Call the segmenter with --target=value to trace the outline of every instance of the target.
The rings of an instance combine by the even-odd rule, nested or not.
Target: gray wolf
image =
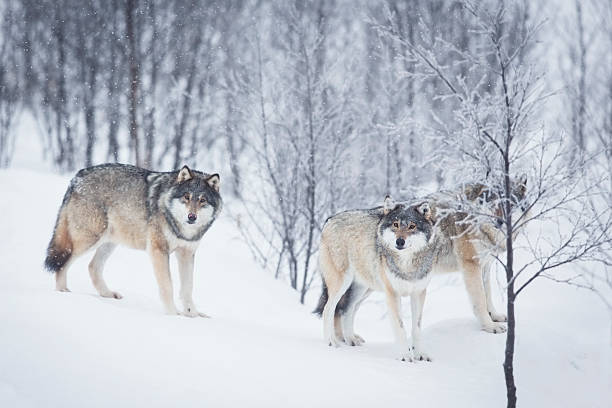
[[[483,330],[492,333],[503,333],[507,329],[501,322],[507,321],[506,315],[496,311],[491,294],[491,269],[496,257],[506,250],[506,236],[504,232],[501,201],[502,195],[491,188],[479,183],[471,183],[455,192],[441,192],[428,196],[420,202],[429,206],[431,220],[435,223],[440,247],[437,252],[438,256],[433,266],[432,273],[462,272],[466,288],[472,304],[473,311]],[[525,203],[527,181],[525,176],[512,183],[511,202],[513,210],[520,210],[520,216],[524,221],[528,215],[528,209]]]
[[[505,235],[502,229],[502,212],[500,194],[481,184],[471,183],[454,192],[439,192],[421,199],[413,200],[409,206],[416,209],[434,226],[427,254],[434,256],[430,272],[434,274],[461,271],[473,307],[473,311],[483,330],[493,333],[503,333],[507,328],[501,323],[507,320],[505,315],[496,311],[492,300],[490,270],[496,256],[505,251],[506,247]],[[370,288],[364,288],[360,282],[352,282],[337,302],[334,319],[335,337],[350,345],[360,345],[365,341],[353,331],[354,317],[359,307],[371,292]],[[528,219],[529,208],[525,203],[527,180],[523,177],[512,184],[511,201],[513,209],[521,211],[518,216],[524,220]],[[329,298],[327,282],[324,277],[323,290],[315,313],[323,314]],[[413,305],[413,317],[418,314],[420,304]],[[421,309],[426,293],[423,289],[420,301]],[[381,217],[380,210],[369,210],[374,215]],[[457,208],[457,202],[468,203],[464,208]],[[323,274],[326,267],[321,263],[321,270]],[[478,216],[470,215],[470,211],[480,214]],[[354,235],[351,240],[357,239]]]
[[[220,181],[219,175],[192,170],[185,166],[178,171],[170,172],[155,172],[129,165],[117,164],[105,164],[80,170],[71,181],[62,202],[45,260],[45,267],[55,274],[57,291],[67,291],[67,270],[75,259],[89,251],[96,250],[89,266],[89,273],[94,286],[101,296],[121,299],[120,294],[108,288],[102,276],[104,264],[118,244],[147,251],[151,259],[161,298],[167,313],[174,315],[178,313],[173,300],[173,290],[169,267],[169,255],[174,252],[177,257],[181,284],[180,295],[184,308],[182,314],[191,317],[206,315],[197,311],[192,299],[194,254],[202,237],[217,217],[222,207],[222,201],[219,193]]]
[[[329,345],[338,346],[342,340],[351,345],[359,345],[364,341],[353,332],[354,315],[361,302],[374,290],[384,292],[386,299],[395,340],[402,360],[431,360],[421,348],[420,335],[421,319],[426,287],[431,278],[430,271],[435,258],[436,244],[432,241],[433,223],[430,219],[427,204],[417,207],[395,202],[387,196],[382,207],[366,210],[356,210],[340,213],[328,219],[322,230],[319,254],[319,264],[325,287],[317,309],[323,316],[324,336]],[[412,351],[408,342],[401,315],[401,297],[411,295],[412,319]],[[338,313],[337,306],[344,295],[342,313]],[[344,296],[350,287],[350,296]]]

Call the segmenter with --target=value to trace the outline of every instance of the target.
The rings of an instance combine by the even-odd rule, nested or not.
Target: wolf
[[[462,272],[465,286],[472,304],[473,312],[483,330],[492,333],[503,333],[507,329],[502,323],[507,321],[506,315],[496,311],[491,294],[491,268],[497,257],[506,250],[506,237],[503,227],[501,195],[493,189],[480,183],[471,183],[453,192],[441,192],[433,194],[421,200],[421,205],[428,205],[431,220],[435,223],[438,233],[438,256],[432,270],[433,274],[439,274],[458,271]],[[510,202],[513,211],[521,211],[518,215],[522,220],[528,220],[529,208],[526,202],[527,182],[526,175],[521,178],[512,182]],[[466,205],[458,209],[456,204],[462,202]],[[514,231],[515,236],[519,232],[520,228]],[[523,227],[525,222],[520,223]]]
[[[426,288],[431,278],[431,269],[437,255],[435,251],[437,245],[433,239],[433,223],[430,219],[427,205],[411,206],[401,203],[396,203],[387,195],[382,207],[366,210],[353,210],[337,214],[326,221],[322,231],[319,252],[319,266],[324,282],[324,290],[316,311],[322,314],[325,340],[331,346],[338,346],[342,340],[351,345],[359,345],[364,341],[353,332],[354,315],[360,304],[372,291],[382,291],[385,295],[399,356],[403,361],[422,360],[431,360],[421,347],[420,334],[422,312]],[[408,341],[401,315],[401,297],[411,295],[412,321],[412,351]],[[338,303],[344,296],[343,313],[337,313]],[[350,287],[351,293],[345,296]]]
[[[502,323],[507,320],[505,314],[497,312],[494,306],[491,294],[490,269],[496,257],[507,249],[503,228],[500,194],[483,184],[473,183],[451,192],[440,192],[418,199],[411,200],[409,206],[415,209],[432,224],[433,231],[428,250],[433,259],[430,272],[432,275],[460,271],[463,275],[465,286],[472,304],[473,311],[483,330],[492,333],[503,333],[507,329]],[[341,340],[350,345],[360,345],[365,342],[362,337],[354,333],[353,324],[356,313],[359,307],[372,291],[357,282],[352,282],[337,302],[334,319],[335,338]],[[518,180],[513,181],[511,195],[512,209],[521,211],[518,216],[524,221],[519,224],[524,225],[529,216],[530,206],[526,203],[527,178],[523,176]],[[462,201],[475,205],[480,205],[480,210],[484,212],[484,222],[469,214],[468,210],[457,209],[456,203]],[[323,288],[315,313],[322,314],[328,301],[327,281],[324,277]],[[424,289],[419,300],[422,309],[426,294]],[[413,317],[418,314],[419,304],[413,305]],[[521,230],[516,228],[515,235]],[[325,267],[321,266],[322,273]]]
[[[201,239],[214,222],[222,208],[219,174],[208,174],[183,166],[180,170],[171,172],[156,172],[125,164],[105,164],[81,169],[71,181],[63,199],[46,255],[45,268],[55,273],[56,289],[63,292],[69,291],[67,285],[67,271],[75,259],[89,251],[96,250],[88,268],[92,283],[100,296],[118,299],[123,298],[120,294],[109,289],[103,278],[103,266],[118,244],[147,251],[151,259],[161,299],[167,313],[173,315],[178,314],[173,297],[173,289],[169,268],[169,255],[175,251],[177,257],[181,284],[180,295],[183,306],[182,314],[191,317],[208,317],[198,311],[192,299],[194,255]]]

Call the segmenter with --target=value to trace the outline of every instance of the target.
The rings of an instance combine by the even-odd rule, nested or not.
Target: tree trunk
[[[56,117],[57,139],[60,151],[57,163],[59,167],[65,170],[72,170],[74,167],[74,144],[71,131],[69,119],[68,100],[66,85],[66,78],[67,74],[66,63],[66,42],[64,26],[61,22],[64,17],[61,12],[62,6],[58,3],[56,6],[56,21],[58,22],[55,28],[56,39],[58,48],[58,59],[57,63],[58,73],[58,86],[57,101],[54,101]],[[64,131],[66,137],[62,138],[62,130]]]
[[[85,107],[85,111],[86,133],[87,136],[85,164],[87,168],[92,165],[93,161],[93,151],[96,140],[96,136],[95,133],[96,129],[95,112],[94,102],[95,86],[95,71],[91,73],[92,77],[90,84],[91,86],[91,95],[86,98]]]
[[[304,303],[305,294],[307,290],[307,284],[314,237],[314,233],[316,226],[316,215],[315,211],[316,195],[316,169],[315,165],[316,143],[314,124],[313,87],[308,55],[302,41],[302,49],[305,62],[306,82],[306,103],[305,107],[307,111],[308,121],[308,136],[309,148],[306,177],[307,183],[306,193],[308,220],[308,238],[305,253],[304,267],[300,299],[300,303]]]
[[[503,215],[506,228],[506,274],[508,286],[507,289],[507,303],[508,327],[505,352],[504,370],[507,394],[507,408],[515,408],[517,400],[513,369],[513,365],[515,338],[515,322],[514,303],[515,299],[514,286],[513,255],[513,240],[514,236],[513,232],[512,209],[512,182],[510,177],[511,149],[513,138],[512,128],[513,129],[511,104],[509,95],[508,82],[506,76],[506,65],[502,63],[501,54],[498,47],[498,55],[501,71],[501,77],[503,88],[506,120],[505,129],[505,144],[503,152],[504,170],[504,190]]]
[[[128,39],[129,49],[129,73],[130,83],[129,106],[129,131],[131,144],[134,154],[135,164],[140,167],[141,161],[138,134],[138,127],[137,112],[139,92],[139,68],[135,35],[134,18],[133,14],[137,6],[137,0],[127,0],[125,13],[126,19],[126,31]]]
[[[513,282],[508,285],[507,292],[508,299],[507,304],[507,310],[508,326],[505,350],[505,358],[503,363],[507,394],[507,407],[510,408],[516,407],[516,403],[517,399],[516,394],[516,388],[514,380],[513,365],[515,338],[515,333],[514,296],[514,284]],[[508,273],[508,279],[512,279],[511,273]]]
[[[116,59],[117,54],[116,49],[116,36],[118,25],[116,16],[117,4],[117,0],[113,0],[112,7],[113,29],[109,39],[110,55],[110,64],[109,69],[110,73],[107,86],[108,96],[107,102],[108,104],[108,116],[109,120],[108,137],[108,145],[107,160],[119,161],[119,145],[117,135],[119,124],[119,99],[117,93],[117,85],[119,76],[118,73],[118,63]]]
[[[510,199],[511,195],[511,180],[509,174],[510,161],[509,156],[509,143],[508,141],[504,159],[505,161],[505,190],[504,215],[506,226],[506,248],[507,252],[506,257],[507,298],[507,311],[508,327],[505,350],[505,357],[503,365],[507,392],[507,408],[515,408],[517,400],[513,369],[513,365],[515,338],[515,315],[514,304],[515,300],[514,285],[513,258],[513,230],[511,212],[512,211]],[[511,137],[508,133],[507,137]]]
[[[583,159],[585,147],[584,129],[585,125],[586,107],[586,48],[581,3],[577,0],[575,3],[578,25],[579,57],[579,73],[577,95],[578,105],[576,114],[574,136],[578,145],[578,152],[581,163]]]
[[[198,56],[202,41],[201,40],[201,30],[196,33],[193,45],[190,49],[192,56],[190,63],[186,87],[183,92],[183,100],[181,113],[181,117],[174,140],[175,153],[174,158],[174,168],[179,168],[182,164],[182,153],[186,125],[191,113],[191,106],[193,97],[192,93],[198,66]]]
[[[156,103],[156,92],[158,76],[158,59],[157,50],[159,39],[159,32],[158,21],[156,13],[155,2],[151,1],[148,6],[150,21],[152,28],[151,38],[149,51],[150,53],[150,86],[148,90],[150,106],[146,115],[146,123],[143,125],[145,133],[145,148],[143,165],[147,168],[153,167],[153,157],[156,129],[155,125]]]
[[[93,57],[90,59],[83,55],[83,64],[85,64],[84,73],[84,78],[87,85],[85,90],[84,107],[87,143],[86,144],[86,151],[85,164],[87,168],[93,164],[93,152],[96,141],[96,128],[95,105],[97,70],[97,61]],[[83,50],[84,55],[87,50]]]

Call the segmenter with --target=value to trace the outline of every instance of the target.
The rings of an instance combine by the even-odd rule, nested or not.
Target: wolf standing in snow
[[[492,333],[503,333],[507,329],[501,322],[507,322],[506,314],[497,312],[492,301],[491,286],[491,268],[497,256],[506,250],[506,238],[501,225],[502,217],[501,195],[490,188],[481,184],[465,184],[460,192],[438,192],[427,197],[421,202],[429,206],[430,219],[435,223],[440,247],[437,260],[433,266],[433,274],[458,271],[462,272],[466,288],[473,307],[473,311],[483,330]],[[526,176],[512,183],[511,200],[512,208],[516,211],[520,210],[520,218],[524,219],[528,217],[528,208],[525,202],[527,181]],[[467,210],[455,208],[458,201],[468,205]],[[477,216],[470,213],[474,205],[478,206],[474,212]]]
[[[182,314],[191,317],[206,315],[197,311],[192,299],[194,254],[202,237],[212,224],[221,210],[222,202],[219,192],[220,180],[218,174],[208,174],[193,170],[185,166],[180,170],[172,172],[155,172],[133,166],[120,164],[105,164],[80,170],[72,180],[61,205],[45,261],[46,268],[55,274],[57,291],[67,291],[67,271],[74,259],[95,248],[95,254],[89,265],[89,272],[94,286],[101,296],[120,299],[121,295],[107,287],[102,275],[104,264],[117,244],[147,251],[151,258],[155,275],[166,312],[173,315],[178,313],[173,300],[173,290],[169,267],[169,254],[176,252],[181,283],[180,295],[184,308]]]
[[[358,345],[364,341],[353,332],[354,315],[359,305],[373,289],[385,293],[393,330],[402,360],[431,360],[421,349],[420,338],[421,319],[426,287],[431,278],[430,272],[436,256],[436,244],[427,204],[416,206],[396,203],[388,196],[382,208],[349,211],[338,214],[328,219],[322,231],[319,260],[325,287],[316,312],[322,313],[325,339],[330,345],[338,345],[343,339],[347,344]],[[411,295],[413,352],[411,352],[401,315],[401,297]],[[350,287],[350,294],[344,297],[343,314],[337,313],[337,304]],[[343,338],[338,339],[336,329]]]

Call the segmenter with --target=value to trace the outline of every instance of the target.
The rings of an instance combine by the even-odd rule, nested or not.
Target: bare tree
[[[75,18],[76,27],[75,34],[76,40],[74,46],[74,55],[79,63],[79,81],[75,83],[79,85],[80,103],[85,119],[86,138],[85,159],[85,166],[91,166],[93,163],[93,153],[96,142],[97,125],[96,122],[96,109],[95,105],[98,92],[98,79],[100,68],[100,60],[98,47],[95,45],[100,42],[101,33],[100,29],[104,23],[96,17],[97,4],[90,2],[84,6],[84,10],[89,19],[81,18]]]
[[[244,141],[258,164],[256,168],[257,186],[254,190],[246,189],[250,178],[245,178],[245,197],[248,192],[252,198],[244,200],[246,214],[252,223],[250,228],[244,225],[242,229],[261,263],[266,266],[271,259],[276,276],[287,276],[291,287],[298,291],[302,303],[313,279],[316,266],[313,262],[321,226],[325,218],[338,208],[345,208],[348,193],[353,191],[353,182],[342,174],[350,164],[348,160],[350,153],[344,144],[350,141],[359,127],[356,114],[351,103],[352,91],[349,80],[339,86],[331,80],[339,71],[334,71],[337,61],[329,60],[326,38],[329,23],[326,19],[333,18],[333,14],[322,10],[330,4],[314,2],[308,6],[278,2],[273,8],[278,24],[267,32],[255,26],[252,44],[254,61],[238,72],[238,88],[248,90],[248,98],[253,102],[242,105],[241,114],[247,127],[242,133],[258,136]],[[262,43],[270,38],[275,49],[268,51],[262,48]]]
[[[610,207],[597,193],[603,179],[590,176],[580,161],[571,162],[563,139],[548,135],[533,128],[533,118],[546,97],[542,89],[542,82],[533,65],[525,67],[520,63],[535,40],[541,25],[537,24],[528,28],[510,42],[508,33],[517,25],[525,25],[519,5],[498,2],[489,8],[466,1],[463,5],[472,18],[470,29],[475,35],[482,36],[484,46],[474,50],[462,50],[450,40],[438,39],[439,48],[433,50],[398,37],[394,32],[380,28],[384,33],[405,44],[419,62],[420,74],[440,81],[447,90],[440,97],[460,104],[451,126],[440,122],[435,132],[441,145],[458,154],[460,165],[448,155],[439,158],[443,166],[455,175],[447,177],[479,182],[495,195],[494,203],[501,212],[497,214],[484,212],[478,208],[470,209],[475,223],[493,226],[499,223],[498,233],[503,235],[503,245],[498,250],[505,250],[505,257],[493,253],[506,272],[508,328],[504,362],[508,407],[516,406],[516,389],[513,366],[516,329],[515,303],[518,297],[537,277],[550,275],[556,268],[577,262],[598,259],[598,255],[610,250],[609,230],[612,226]],[[556,239],[549,237],[550,229],[546,230],[546,240],[541,233],[528,236],[528,260],[522,263],[515,256],[517,235],[529,223],[538,223],[557,230]],[[437,60],[443,55],[452,55],[455,60],[452,67],[470,63],[474,76],[465,78]],[[529,185],[530,192],[524,202],[516,192],[517,185]],[[477,91],[484,77],[495,86],[486,94]],[[519,175],[524,172],[529,176],[525,180]],[[524,212],[515,211],[524,206]],[[468,203],[462,202],[463,209]],[[575,212],[582,208],[580,215]]]
[[[113,0],[105,4],[108,6],[103,9],[106,20],[111,29],[106,31],[105,39],[108,49],[107,57],[110,62],[107,66],[106,105],[105,113],[107,118],[108,126],[108,134],[107,138],[108,142],[107,159],[115,162],[119,162],[119,140],[118,133],[120,126],[120,102],[122,79],[123,78],[120,60],[123,55],[119,41],[118,0]]]
[[[140,98],[140,59],[141,61],[140,51],[138,46],[139,42],[136,15],[138,4],[138,0],[126,0],[124,6],[126,34],[128,43],[129,87],[129,123],[130,145],[133,152],[136,165],[142,165],[138,128],[138,110]]]

